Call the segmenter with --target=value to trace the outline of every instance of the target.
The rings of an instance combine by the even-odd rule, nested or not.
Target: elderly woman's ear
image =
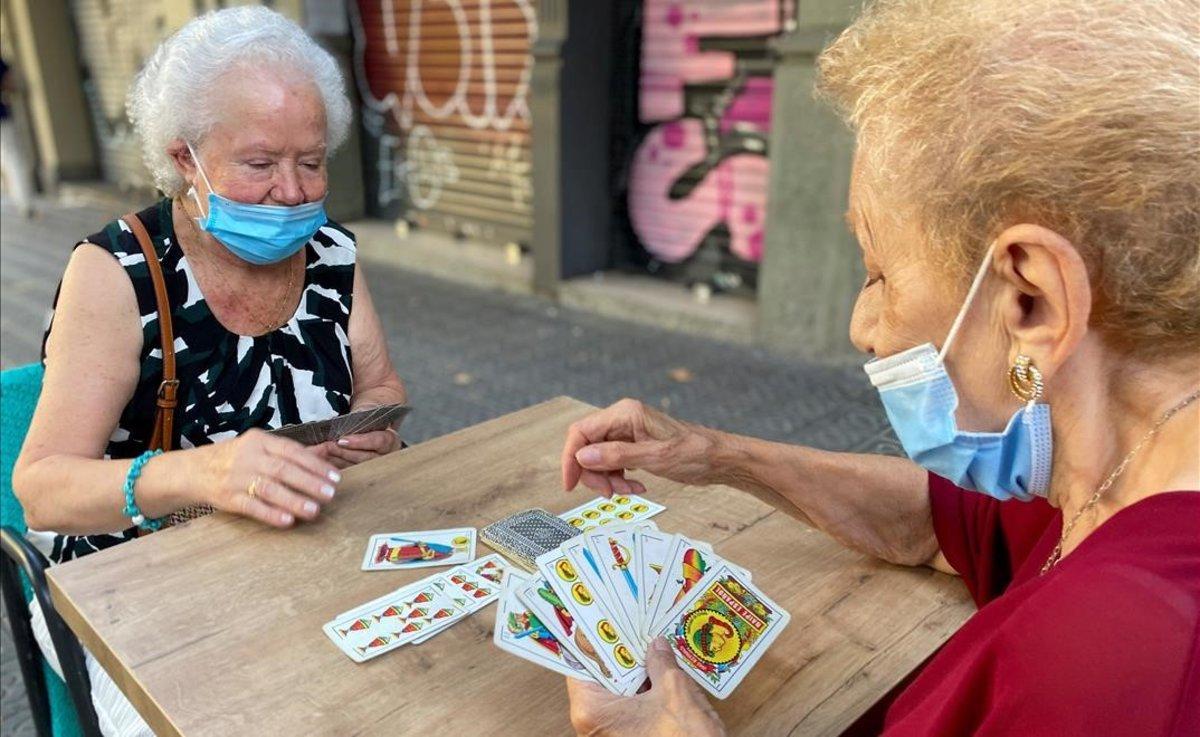
[[[180,137],[170,142],[166,147],[166,151],[180,177],[186,182],[195,186],[198,175],[195,162],[185,141]]]
[[[1078,251],[1070,241],[1053,230],[1033,224],[1020,224],[1006,229],[996,238],[993,254],[994,268],[1001,277],[999,315],[1003,329],[1011,339],[1010,360],[1018,354],[1028,355],[1048,380],[1076,351],[1087,332],[1092,305],[1092,296],[1086,267]]]

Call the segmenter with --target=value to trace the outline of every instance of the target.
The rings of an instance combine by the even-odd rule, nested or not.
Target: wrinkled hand
[[[598,684],[567,678],[571,723],[579,736],[593,737],[716,737],[725,734],[724,727],[702,690],[677,666],[667,643],[661,638],[656,638],[649,649],[646,664],[651,684],[649,689],[630,698],[614,695]]]
[[[592,414],[570,426],[561,459],[564,489],[571,490],[580,482],[605,496],[615,493],[645,493],[645,487],[639,482],[625,477],[625,470],[642,469],[658,476],[689,484],[702,484],[711,482],[711,454],[719,436],[715,431],[676,420],[635,400],[623,399],[609,407]]]
[[[311,520],[317,517],[323,505],[333,498],[340,475],[331,463],[311,453],[301,444],[292,440],[271,435],[259,429],[251,429],[235,439],[195,449],[201,461],[199,488],[204,489],[202,501],[217,509],[252,518],[276,527],[289,527],[297,519]],[[255,492],[252,497],[249,492],[253,483]]]
[[[336,441],[330,441],[313,446],[309,450],[339,468],[343,468],[388,454],[400,448],[401,442],[397,433],[390,428],[388,429],[344,436]]]

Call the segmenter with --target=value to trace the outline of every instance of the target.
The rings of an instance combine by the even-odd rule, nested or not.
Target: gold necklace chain
[[[280,302],[286,306],[287,297],[290,295],[295,283],[295,268],[288,264],[289,272],[289,279],[284,291]],[[280,324],[277,319],[270,322],[262,322],[261,326],[264,333],[268,333],[277,328]],[[278,314],[278,308],[276,308],[276,318]]]
[[[1103,494],[1109,490],[1115,481],[1126,469],[1132,459],[1158,432],[1170,419],[1198,398],[1200,398],[1200,388],[1165,412],[1155,424],[1124,457],[1090,498],[1064,527],[1058,542],[1040,571],[1040,575],[1045,574],[1061,560],[1065,543],[1081,517],[1095,506]]]
[[[188,217],[186,218],[195,237],[202,242],[204,235],[194,219],[190,215],[187,210],[185,205],[181,200],[180,207]],[[263,321],[257,318],[261,331],[265,334],[273,331],[283,324],[278,321],[278,306],[276,309],[276,319],[269,321]],[[281,298],[281,303],[286,304],[284,301],[290,294],[295,284],[295,268],[288,264],[289,272],[289,279]]]

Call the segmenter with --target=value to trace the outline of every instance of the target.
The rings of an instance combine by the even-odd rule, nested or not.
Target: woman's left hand
[[[616,696],[597,684],[568,678],[567,686],[572,724],[577,734],[589,737],[719,737],[726,734],[719,717],[712,708],[705,694],[676,664],[669,646],[663,638],[656,638],[649,648],[646,665],[651,684],[649,689],[631,697]]]
[[[328,441],[312,447],[313,451],[339,468],[344,468],[391,453],[401,447],[401,441],[395,430],[388,429],[344,436],[336,441]]]

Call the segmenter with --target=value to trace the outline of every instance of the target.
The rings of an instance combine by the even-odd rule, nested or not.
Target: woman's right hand
[[[323,505],[332,499],[341,476],[332,463],[310,452],[299,442],[271,435],[259,429],[251,429],[234,439],[198,448],[194,452],[203,458],[197,480],[202,489],[202,501],[220,510],[252,518],[275,527],[290,527],[296,519],[312,520],[317,517]]]
[[[640,482],[625,477],[625,470],[642,469],[656,475],[687,484],[707,484],[713,482],[712,454],[721,436],[719,432],[676,420],[633,399],[623,399],[570,425],[561,459],[564,489],[570,491],[580,483],[606,496],[616,493],[646,493]]]

